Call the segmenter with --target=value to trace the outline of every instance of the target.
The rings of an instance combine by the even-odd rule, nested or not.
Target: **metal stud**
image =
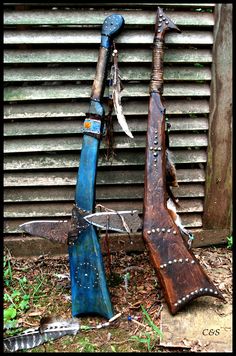
[[[153,147],[151,145],[150,150],[153,150]]]
[[[156,228],[156,231],[159,232],[161,230],[158,228]]]
[[[169,21],[165,21],[166,24],[169,24]]]
[[[193,264],[196,262],[193,260],[190,262]]]
[[[181,259],[179,259],[179,262],[182,263],[184,261]]]
[[[213,290],[211,289],[208,290],[211,292],[213,292]]]
[[[175,259],[172,261],[176,263],[178,261]]]
[[[218,294],[217,290],[216,292],[215,290],[214,294]]]
[[[187,262],[190,260],[187,258],[184,260]]]
[[[155,157],[158,155],[155,151],[154,154]]]
[[[180,305],[182,301],[180,300],[178,300],[178,302]]]
[[[185,301],[186,299],[186,297],[183,297],[182,300]]]
[[[167,264],[162,265],[165,267],[167,267]]]
[[[158,147],[158,151],[161,151],[161,147]]]
[[[198,292],[198,290],[195,290],[196,295]]]
[[[205,288],[205,291],[208,291],[208,288]]]
[[[187,294],[186,297],[187,298],[191,297]]]
[[[167,230],[164,228],[162,228],[162,232],[165,232]]]
[[[168,264],[172,264],[172,263],[171,259],[169,262],[168,260]]]
[[[204,291],[203,290],[203,288],[200,288],[200,292]]]
[[[176,234],[178,232],[174,231],[173,230],[173,234]]]
[[[167,229],[168,234],[171,230],[172,229]]]
[[[158,144],[158,141],[155,140],[154,143],[155,145]]]
[[[194,292],[189,293],[192,295],[194,295]]]
[[[163,265],[160,265],[161,270],[163,267]]]
[[[162,31],[160,30],[156,31],[159,33]]]
[[[146,234],[149,234],[150,236],[151,232],[150,230],[146,232],[148,233]]]
[[[175,303],[174,306],[177,306],[178,304],[179,303]]]
[[[153,227],[152,232],[155,233],[155,229]]]

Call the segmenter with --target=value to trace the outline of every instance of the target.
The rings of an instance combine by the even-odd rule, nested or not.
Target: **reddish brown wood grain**
[[[221,293],[215,286],[203,269],[183,238],[177,226],[172,219],[166,205],[166,190],[165,167],[166,163],[165,154],[165,112],[159,93],[154,92],[150,94],[148,121],[146,157],[145,182],[144,195],[144,216],[143,237],[150,254],[151,260],[163,289],[166,301],[172,314],[174,314],[181,309],[192,300],[204,295],[220,298],[224,299]],[[158,142],[156,145],[153,141]]]
[[[150,254],[151,261],[155,269],[164,293],[165,298],[171,313],[174,314],[181,309],[192,300],[204,295],[225,299],[207,275],[190,249],[187,243],[183,238],[178,227],[173,220],[167,208],[166,165],[165,110],[162,101],[163,71],[163,66],[164,36],[166,31],[172,29],[176,30],[175,26],[169,18],[158,7],[154,40],[153,59],[152,73],[151,77],[148,122],[146,141],[146,158],[144,192],[144,210],[143,237]]]

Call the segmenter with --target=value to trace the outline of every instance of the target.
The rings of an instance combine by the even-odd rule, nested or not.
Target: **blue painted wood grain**
[[[70,272],[71,280],[72,316],[77,316],[83,314],[91,314],[95,313],[110,319],[114,314],[107,285],[102,255],[97,232],[95,227],[90,225],[86,230],[79,234],[78,239],[74,245],[69,247]],[[96,171],[99,145],[99,140],[84,134],[76,188],[75,199],[77,206],[88,211],[94,211],[95,193]]]
[[[71,282],[72,312],[73,317],[84,314],[91,314],[96,313],[109,319],[114,315],[107,284],[101,251],[97,232],[95,227],[91,225],[81,233],[78,233],[78,237],[74,244],[68,247],[69,253]],[[97,164],[100,139],[89,135],[85,132],[83,138],[79,169],[78,170],[75,197],[75,202],[78,208],[91,212],[94,210],[95,198],[95,191]],[[103,63],[107,68],[113,38],[121,31],[124,25],[124,20],[122,15],[114,14],[107,17],[104,21],[102,28],[100,50],[106,48],[105,54],[98,57],[100,61],[104,61]],[[88,113],[98,115],[103,121],[104,117],[104,108],[100,101],[104,90],[100,90],[100,94],[95,99],[93,96],[97,83],[92,88],[91,98]],[[104,87],[107,71],[98,73],[104,65],[98,66],[99,62],[97,65],[97,78],[103,78],[100,82],[100,89],[105,88]],[[104,125],[100,125],[101,132]]]

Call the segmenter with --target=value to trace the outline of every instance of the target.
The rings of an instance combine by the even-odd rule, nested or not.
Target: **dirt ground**
[[[137,254],[128,254],[121,252],[111,255],[111,272],[109,268],[108,256],[104,256],[104,260],[109,288],[115,313],[121,313],[120,317],[109,326],[100,329],[82,330],[75,336],[65,336],[57,340],[51,341],[32,349],[25,350],[24,352],[174,352],[192,352],[187,348],[176,348],[160,346],[159,334],[148,324],[142,312],[141,305],[147,311],[153,323],[158,327],[160,326],[160,317],[164,301],[161,289],[154,270],[150,263],[147,251]],[[19,325],[25,329],[39,326],[40,319],[48,314],[65,318],[71,318],[70,286],[68,256],[53,257],[46,255],[29,259],[21,259],[10,256],[13,276],[16,280],[26,276],[29,283],[33,286],[38,277],[42,279],[41,296],[35,304],[30,303],[30,307],[19,319]],[[193,248],[194,253],[209,276],[220,290],[225,298],[225,303],[232,303],[232,251],[226,247],[210,247],[206,248]],[[107,321],[99,317],[84,317],[79,319],[81,325],[94,326]],[[132,316],[132,320],[128,321],[128,316]]]

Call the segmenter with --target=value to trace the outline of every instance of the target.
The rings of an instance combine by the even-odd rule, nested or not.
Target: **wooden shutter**
[[[147,125],[148,91],[150,77],[155,17],[157,5],[147,3],[135,4],[41,4],[26,4],[5,4],[4,19],[4,140],[4,207],[6,240],[22,235],[18,225],[31,220],[68,218],[71,214],[82,140],[82,125],[88,106],[91,87],[94,77],[100,40],[101,25],[106,16],[115,12],[122,14],[125,20],[125,28],[116,41],[119,54],[119,65],[124,86],[122,102],[128,124],[135,138],[131,139],[123,133],[114,115],[114,145],[115,155],[112,161],[107,161],[105,140],[101,143],[96,192],[97,202],[113,209],[138,209],[142,214],[145,155],[145,138]],[[177,169],[179,188],[172,189],[181,204],[179,211],[183,224],[197,234],[196,245],[222,241],[222,232],[205,239],[203,221],[208,156],[209,126],[211,111],[211,98],[212,68],[216,21],[214,4],[158,4],[182,30],[182,34],[167,34],[164,62],[164,94],[169,122],[171,123],[170,150]],[[228,232],[228,226],[223,225],[224,233]],[[209,216],[206,222],[211,229]],[[105,96],[109,95],[106,88]]]

